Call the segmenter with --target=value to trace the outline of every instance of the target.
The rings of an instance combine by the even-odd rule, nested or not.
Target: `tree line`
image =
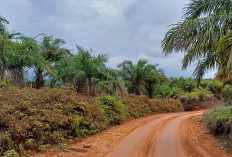
[[[117,93],[133,93],[138,95],[147,94],[151,99],[154,95],[155,86],[168,80],[161,69],[158,69],[156,64],[149,64],[147,60],[141,58],[136,64],[131,61],[127,60],[118,65],[117,69],[109,68],[106,64],[109,58],[109,56],[105,54],[93,55],[90,50],[86,50],[80,46],[76,45],[76,50],[73,52],[65,47],[66,42],[62,39],[44,34],[40,34],[34,37],[29,37],[17,32],[12,32],[7,29],[7,24],[10,24],[4,17],[0,17],[0,80],[22,86],[22,82],[24,87],[26,82],[25,69],[29,69],[34,72],[35,79],[31,82],[33,87],[38,89],[46,86],[51,88],[66,87],[70,87],[80,92],[85,93],[88,95],[95,95],[102,91],[113,94]]]

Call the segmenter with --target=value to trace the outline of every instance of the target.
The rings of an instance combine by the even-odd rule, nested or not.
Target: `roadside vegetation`
[[[169,79],[165,75],[161,69],[155,64],[149,64],[147,60],[141,59],[136,63],[129,61],[124,61],[118,65],[118,69],[112,69],[106,66],[109,58],[106,54],[93,55],[92,50],[87,50],[77,45],[75,50],[72,51],[66,48],[65,41],[45,34],[40,34],[35,37],[29,37],[17,32],[12,32],[7,29],[8,21],[2,17],[0,19],[0,124],[0,156],[6,157],[11,156],[23,156],[32,151],[36,151],[43,152],[56,146],[63,147],[64,143],[70,142],[104,130],[114,125],[122,124],[130,117],[135,118],[157,113],[184,111],[183,107],[180,101],[171,97],[167,96],[163,99],[155,93],[156,88],[162,84],[168,83]]]
[[[176,24],[172,25],[171,29],[167,33],[162,43],[163,49],[166,55],[180,51],[185,52],[183,60],[183,69],[186,69],[191,63],[197,63],[193,74],[198,82],[198,85],[205,87],[205,82],[211,94],[207,91],[203,90],[199,91],[194,89],[194,92],[199,92],[199,95],[202,100],[202,96],[209,96],[212,94],[219,99],[223,98],[225,101],[222,106],[216,107],[207,112],[204,117],[204,121],[206,126],[210,132],[217,136],[224,135],[224,139],[223,143],[227,143],[227,146],[230,145],[230,151],[232,147],[232,122],[231,124],[232,116],[231,108],[232,100],[231,76],[232,68],[231,64],[232,52],[231,54],[232,42],[231,38],[232,36],[231,26],[232,16],[232,4],[231,0],[216,0],[212,1],[208,0],[191,0],[189,4],[184,9],[184,13],[183,15],[184,19]],[[216,80],[214,83],[209,85],[206,80],[201,81],[206,71],[217,69]],[[192,93],[188,96],[194,97],[195,93]]]
[[[6,154],[13,153],[18,154],[25,155],[25,150],[35,150],[43,152],[54,147],[54,145],[61,146],[60,143],[70,142],[79,138],[94,134],[110,127],[114,125],[121,124],[126,121],[130,117],[139,117],[149,115],[153,113],[161,113],[181,111],[184,110],[180,101],[172,99],[158,100],[160,99],[150,99],[146,96],[138,96],[134,95],[126,96],[120,96],[102,95],[95,98],[84,96],[70,89],[49,89],[45,88],[41,89],[25,88],[21,89],[14,87],[4,87],[0,89],[0,123],[1,127],[0,132],[0,150],[1,156],[10,156]]]

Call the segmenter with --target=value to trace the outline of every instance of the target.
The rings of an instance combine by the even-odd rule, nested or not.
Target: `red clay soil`
[[[45,154],[36,155],[36,157],[101,157],[110,157],[232,157],[232,154],[229,154],[219,147],[219,145],[215,140],[202,125],[201,118],[203,111],[195,111],[193,112],[188,112],[174,113],[154,115],[142,118],[132,120],[122,125],[116,126],[101,133],[82,139],[82,142],[77,143],[69,146],[75,149],[74,150],[49,152]],[[83,148],[83,145],[88,145],[90,144],[92,148],[85,148],[87,152],[77,152],[75,148]]]

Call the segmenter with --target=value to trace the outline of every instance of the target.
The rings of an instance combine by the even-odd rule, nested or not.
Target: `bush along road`
[[[93,156],[100,157],[104,156],[109,157],[147,157],[190,157],[188,156],[197,157],[227,157],[232,156],[231,154],[226,153],[209,133],[202,124],[202,115],[205,111],[195,111],[191,112],[182,112],[161,114],[153,115],[146,117],[131,120],[121,125],[115,126],[98,134],[85,138],[80,142],[71,144],[67,150],[50,152],[42,155],[34,155],[37,157],[64,156],[62,157],[89,156]],[[86,148],[86,146],[90,146],[90,148]]]

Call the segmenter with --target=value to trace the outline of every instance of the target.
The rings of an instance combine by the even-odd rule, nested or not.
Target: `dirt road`
[[[232,156],[219,147],[219,145],[203,126],[201,121],[201,117],[204,111],[197,111],[193,112],[188,112],[164,114],[156,115],[132,120],[122,125],[116,126],[99,134],[83,139],[81,143],[73,144],[69,147],[76,148],[82,148],[83,145],[90,144],[92,148],[87,148],[87,152],[67,151],[69,152],[52,152],[42,155],[38,155],[41,157],[55,156],[64,157],[87,157],[127,157],[228,157]]]

